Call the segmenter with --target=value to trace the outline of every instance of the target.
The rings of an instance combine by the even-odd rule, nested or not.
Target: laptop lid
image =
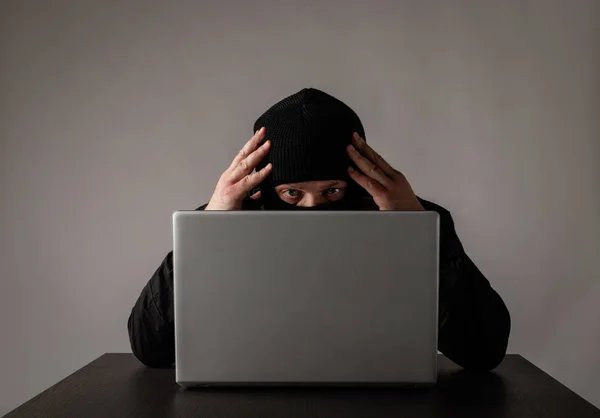
[[[437,373],[438,273],[439,217],[436,212],[345,212],[189,211],[174,213],[174,280],[176,356],[176,381],[182,385],[295,384],[406,384],[435,382]]]

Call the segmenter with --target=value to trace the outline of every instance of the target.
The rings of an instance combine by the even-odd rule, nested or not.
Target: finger
[[[258,129],[255,134],[244,146],[238,153],[232,162],[229,168],[231,170],[238,166],[241,161],[246,158],[254,151],[255,151],[264,139],[265,127]]]
[[[382,170],[384,174],[393,179],[397,171],[388,163],[387,163],[383,157],[379,154],[368,144],[364,140],[359,134],[355,132],[353,136],[353,144],[361,154],[365,155],[368,159]]]
[[[244,195],[251,191],[255,187],[259,186],[264,180],[271,172],[272,168],[272,164],[270,163],[265,167],[257,172],[252,173],[244,177],[238,182],[233,186],[235,190],[235,194]]]
[[[385,174],[381,169],[372,162],[359,153],[353,145],[348,145],[348,153],[351,159],[362,172],[369,177],[375,180],[385,187],[389,187],[392,183],[392,179]]]
[[[261,191],[259,191],[250,196],[250,199],[255,200],[259,199],[261,196]]]
[[[374,198],[382,195],[388,190],[374,179],[367,176],[351,167],[349,167],[348,171],[351,178],[368,192]]]
[[[246,176],[252,172],[260,162],[264,159],[267,154],[271,144],[271,142],[267,140],[264,144],[261,145],[258,149],[254,151],[247,157],[239,162],[239,164],[230,172],[229,180],[234,183],[239,181]]]

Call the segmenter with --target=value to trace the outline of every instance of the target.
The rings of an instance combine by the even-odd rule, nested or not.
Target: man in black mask
[[[408,211],[431,210],[440,213],[440,279],[438,348],[446,356],[466,369],[491,370],[501,362],[506,352],[511,324],[509,313],[503,301],[464,251],[455,231],[451,214],[442,207],[417,197],[403,174],[393,168],[366,143],[362,123],[354,111],[341,101],[317,89],[304,89],[274,105],[257,120],[254,126],[255,134],[245,145],[219,180],[209,203],[199,210],[393,210]],[[171,251],[143,290],[131,312],[128,323],[129,336],[133,352],[140,361],[149,366],[164,367],[174,364],[173,274]]]

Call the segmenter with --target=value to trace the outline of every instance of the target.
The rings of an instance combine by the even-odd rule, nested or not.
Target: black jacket
[[[419,199],[426,210],[432,210],[440,213],[440,276],[438,348],[447,357],[464,368],[478,370],[491,370],[501,362],[506,352],[511,324],[510,314],[500,296],[493,290],[488,281],[466,254],[454,228],[454,223],[449,211],[433,203]],[[131,312],[128,322],[129,337],[133,353],[145,365],[155,367],[169,367],[175,362],[173,279],[173,267],[172,252],[169,252],[150,280],[143,289]],[[198,209],[203,210],[206,205]]]

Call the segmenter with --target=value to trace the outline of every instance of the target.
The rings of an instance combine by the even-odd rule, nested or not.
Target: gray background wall
[[[306,86],[320,87],[347,102],[362,116],[370,143],[409,178],[418,193],[451,209],[468,252],[504,298],[514,318],[510,352],[518,352],[599,407],[600,297],[600,87],[600,2],[593,0],[427,1],[323,2],[319,1],[200,2],[40,1],[11,0],[0,2],[0,140],[1,193],[0,302],[0,414],[6,412],[105,352],[129,351],[126,321],[133,302],[171,245],[170,217],[172,210],[197,206],[209,198],[217,178],[250,135],[254,119],[273,102]]]

